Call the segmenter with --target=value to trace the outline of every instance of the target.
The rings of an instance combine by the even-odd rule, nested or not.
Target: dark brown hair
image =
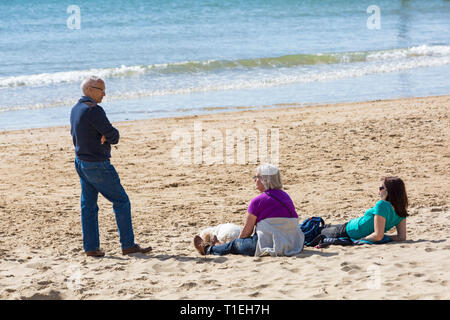
[[[386,201],[390,202],[394,208],[396,214],[401,217],[408,217],[407,208],[409,204],[404,182],[398,177],[390,176],[388,177],[384,177],[382,180],[386,188],[388,195]]]

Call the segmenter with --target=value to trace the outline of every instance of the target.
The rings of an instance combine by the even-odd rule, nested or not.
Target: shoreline
[[[124,123],[136,121],[155,120],[160,120],[189,117],[214,115],[218,114],[227,113],[241,112],[241,109],[247,109],[244,111],[256,111],[272,109],[299,108],[341,104],[343,105],[359,103],[365,103],[383,101],[404,100],[426,98],[436,98],[448,96],[448,94],[444,94],[440,95],[432,95],[408,97],[400,97],[384,99],[346,101],[334,102],[299,102],[279,103],[268,105],[231,106],[229,107],[218,106],[214,107],[207,107],[195,108],[192,110],[205,110],[205,113],[174,116],[169,116],[159,117],[128,120],[110,121],[113,123]],[[37,127],[13,129],[0,129],[0,134],[2,134],[14,131],[53,128],[58,128],[68,126],[66,125],[53,125],[42,127]],[[185,110],[189,111],[191,109],[179,108],[173,111]],[[105,105],[109,104],[105,101]],[[21,110],[22,111],[26,111],[26,109]],[[224,110],[222,111],[215,111],[217,110]],[[35,110],[34,108],[29,110]]]
[[[362,299],[449,299],[450,225],[450,176],[449,123],[450,95],[266,109],[163,118],[114,122],[121,134],[119,145],[113,146],[111,159],[130,198],[136,242],[154,247],[150,255],[121,256],[114,215],[110,204],[99,196],[99,219],[101,246],[107,254],[103,259],[86,258],[82,251],[79,199],[81,187],[73,165],[74,155],[69,126],[0,131],[0,299]],[[220,132],[224,138],[227,130],[268,128],[279,131],[279,162],[284,188],[292,198],[301,221],[311,216],[322,216],[326,223],[340,223],[361,215],[376,202],[379,182],[383,175],[399,175],[405,182],[410,203],[407,242],[351,247],[333,246],[327,249],[306,248],[299,256],[285,257],[199,256],[192,244],[193,236],[205,227],[227,222],[242,224],[250,200],[257,195],[251,179],[257,164],[197,164],[193,153],[190,164],[178,164],[172,155],[176,142],[171,138],[176,130],[183,129],[194,139],[195,121],[201,122],[203,132]],[[380,286],[371,287],[368,283],[373,267],[380,271]],[[203,153],[211,145],[206,143],[202,147]]]

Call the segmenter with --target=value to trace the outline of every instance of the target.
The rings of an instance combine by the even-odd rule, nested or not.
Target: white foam
[[[183,94],[187,94],[201,92],[248,89],[266,88],[293,84],[323,81],[331,81],[340,80],[348,78],[360,77],[371,74],[398,72],[421,67],[430,67],[446,65],[450,65],[450,56],[443,57],[425,58],[423,57],[402,61],[366,64],[360,64],[356,66],[347,66],[331,71],[314,71],[297,73],[285,74],[280,73],[275,76],[271,74],[264,76],[259,76],[252,79],[234,79],[231,81],[208,81],[197,86],[173,89],[149,90],[142,90],[133,92],[123,93],[116,96],[110,96],[110,99],[130,99],[144,97]]]
[[[27,75],[7,77],[0,77],[0,88],[10,88],[26,86],[43,86],[54,85],[64,83],[71,83],[80,82],[90,75],[96,75],[105,79],[110,78],[136,76],[142,75],[151,72],[163,72],[172,67],[192,65],[208,65],[216,61],[214,60],[202,61],[204,62],[192,61],[188,61],[166,64],[145,65],[127,66],[123,65],[119,67],[99,69],[77,70],[73,71],[49,73],[44,73],[32,75]],[[441,64],[447,64],[448,58],[450,58],[450,46],[440,45],[430,46],[424,45],[403,49],[383,50],[367,53],[366,62],[372,62],[381,61],[385,62],[394,61],[401,61],[399,65],[411,63],[408,68],[414,67],[417,62],[415,58],[422,57],[427,59],[420,62],[418,66],[433,66]],[[336,54],[342,56],[342,63],[347,63],[346,54]],[[396,67],[389,66],[394,72]],[[438,61],[434,58],[444,58]],[[412,60],[405,62],[400,60]],[[186,68],[188,73],[190,68]],[[399,66],[400,69],[405,67]]]
[[[80,82],[89,76],[96,75],[102,78],[107,78],[130,75],[136,75],[145,73],[145,68],[141,66],[132,66],[128,67],[123,65],[117,68],[93,69],[76,71],[60,72],[18,76],[12,77],[0,78],[0,87],[40,86],[51,85],[62,83],[75,82]]]
[[[379,52],[379,58],[366,62],[319,66],[315,66],[307,69],[303,68],[293,68],[266,70],[255,70],[245,73],[236,72],[219,76],[215,74],[186,78],[168,79],[165,84],[163,79],[158,79],[159,83],[158,89],[150,85],[141,89],[128,89],[124,92],[109,92],[105,101],[136,99],[150,97],[191,94],[195,93],[219,91],[267,88],[301,83],[333,81],[364,76],[374,74],[398,72],[424,67],[432,67],[450,65],[450,46],[437,46],[431,47],[421,46],[405,50]],[[28,83],[56,83],[63,80],[68,82],[75,78],[80,81],[89,75],[96,74],[105,77],[126,72],[135,73],[145,72],[143,66],[129,67],[123,66],[119,68],[107,69],[93,69],[86,71],[77,71],[64,73],[46,74],[31,76],[16,77],[15,82],[28,81]],[[63,106],[69,106],[73,104],[73,99],[63,98],[58,98],[53,101],[33,104],[25,103],[13,106],[0,106],[0,112],[16,110],[35,109]],[[387,58],[390,54],[393,58]],[[0,79],[1,84],[4,79]]]
[[[428,57],[439,57],[450,56],[450,46],[438,45],[434,46],[420,45],[422,46],[413,47],[406,49],[400,49],[386,50],[374,52],[367,55],[367,61],[393,60],[405,59],[406,58],[425,56]]]

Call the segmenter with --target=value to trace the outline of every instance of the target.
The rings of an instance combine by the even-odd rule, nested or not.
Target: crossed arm
[[[106,115],[104,111],[99,105],[90,109],[89,114],[89,120],[92,126],[102,135],[101,140],[101,144],[108,142],[111,144],[118,144],[120,136],[118,130],[112,126]]]

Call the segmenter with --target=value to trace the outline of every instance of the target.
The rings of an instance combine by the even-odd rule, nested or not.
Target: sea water
[[[204,0],[130,1],[46,0],[0,0],[0,130],[67,125],[71,108],[81,96],[80,83],[89,75],[101,76],[106,81],[106,97],[102,103],[111,121],[187,115],[232,110],[237,107],[256,108],[262,106],[278,106],[294,103],[301,105],[311,103],[355,101],[450,94],[450,1],[440,0],[419,1],[371,0],[300,1],[288,0]]]

